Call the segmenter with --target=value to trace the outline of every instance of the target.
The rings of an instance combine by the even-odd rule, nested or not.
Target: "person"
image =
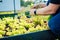
[[[51,15],[52,16],[49,21],[48,24],[50,28],[50,29],[56,36],[60,37],[60,0],[48,0],[48,3],[46,7],[36,9],[34,8],[38,6],[35,5],[30,11],[30,15]]]

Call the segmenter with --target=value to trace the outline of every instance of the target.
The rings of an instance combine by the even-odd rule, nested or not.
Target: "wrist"
[[[36,10],[34,10],[34,14],[36,15]]]

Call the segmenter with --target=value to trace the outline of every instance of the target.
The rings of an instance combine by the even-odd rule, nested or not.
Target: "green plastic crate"
[[[55,40],[55,36],[50,30],[46,30],[44,31],[40,31],[32,33],[20,35],[8,37],[2,38],[0,38],[0,40]]]

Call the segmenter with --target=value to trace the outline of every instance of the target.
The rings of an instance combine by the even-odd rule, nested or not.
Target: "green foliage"
[[[27,7],[27,6],[32,4],[30,3],[34,4],[33,3],[32,1],[28,1],[24,2],[24,0],[20,0],[21,4],[21,6],[23,6]]]

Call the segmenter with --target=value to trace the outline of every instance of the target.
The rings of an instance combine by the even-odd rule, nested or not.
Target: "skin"
[[[46,4],[38,4],[36,5],[35,5],[31,8],[34,9],[42,8],[46,7]]]
[[[55,13],[58,9],[60,6],[60,5],[51,3],[49,5],[43,8],[37,9],[31,9],[30,12],[31,15],[34,15],[34,11],[36,10],[37,15],[46,15],[55,14]]]

